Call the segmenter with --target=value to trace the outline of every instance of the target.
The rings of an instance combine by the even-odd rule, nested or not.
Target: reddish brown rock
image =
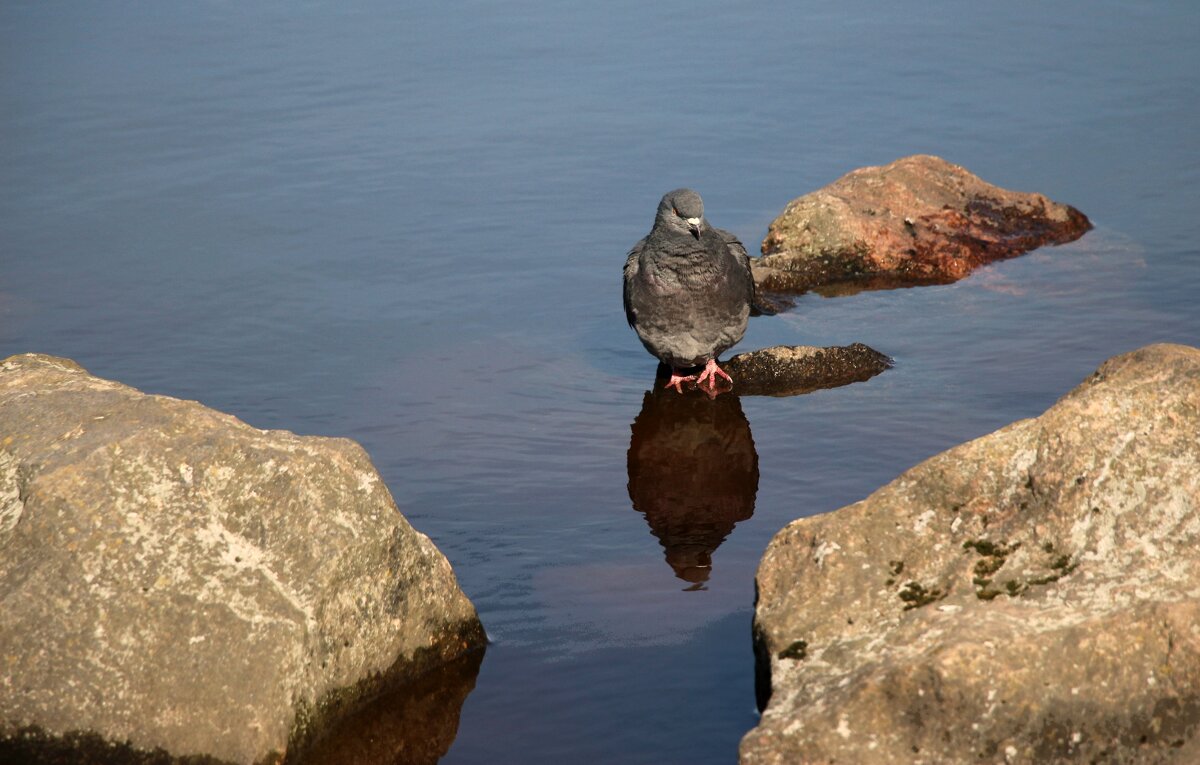
[[[1092,228],[1087,218],[1073,207],[1051,201],[1041,194],[1009,191],[987,183],[961,167],[930,155],[915,155],[884,166],[860,168],[821,189],[793,200],[770,226],[762,245],[762,257],[753,261],[756,281],[762,291],[801,292],[823,286],[850,283],[864,289],[955,282],[980,266],[996,260],[1014,257],[1039,247],[1073,241]]]

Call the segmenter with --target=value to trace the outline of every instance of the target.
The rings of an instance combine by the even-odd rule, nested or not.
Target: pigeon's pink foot
[[[697,386],[703,388],[706,380],[710,383],[708,387],[710,392],[715,391],[717,384],[717,376],[722,377],[729,382],[732,388],[733,382],[731,377],[719,367],[714,358],[707,361],[705,369],[696,380]]]
[[[685,376],[679,374],[672,368],[670,380],[663,387],[668,388],[674,387],[677,391],[677,392],[682,394],[681,384],[685,382],[692,382],[696,380],[696,375],[689,375]]]

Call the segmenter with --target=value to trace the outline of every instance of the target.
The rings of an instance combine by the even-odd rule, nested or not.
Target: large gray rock
[[[321,725],[354,710],[361,700],[484,644],[482,628],[447,561],[429,540],[406,523],[363,449],[347,439],[302,437],[286,431],[262,431],[197,403],[150,395],[91,375],[70,360],[25,354],[0,362],[0,752],[35,740],[64,741],[123,742],[132,750],[164,749],[171,757],[204,754],[224,763],[266,762],[312,738]]]
[[[1110,360],[1040,417],[1019,422],[927,460],[860,502],[825,515],[795,521],[773,538],[760,565],[754,630],[763,693],[770,698],[759,725],[741,743],[741,763],[909,763],[1200,762],[1200,349],[1156,344]]]

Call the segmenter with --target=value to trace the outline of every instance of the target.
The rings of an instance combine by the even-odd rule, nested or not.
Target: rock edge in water
[[[742,765],[797,763],[1103,762],[1200,763],[1200,480],[1200,349],[1155,344],[1110,360],[1046,412],[928,459],[857,504],[789,524],[773,538],[759,566],[754,630],[763,717],[741,743]]]
[[[830,293],[953,282],[991,261],[1014,257],[1044,245],[1060,244],[1077,239],[1092,228],[1088,218],[1075,208],[1049,200],[1041,194],[1009,191],[987,183],[963,168],[934,156],[916,154],[879,167],[865,167],[851,172],[823,188],[792,200],[772,223],[761,247],[762,257],[751,260],[758,288],[768,293],[798,293],[820,288]]]
[[[816,347],[812,346],[776,346],[740,353],[719,365],[735,380],[731,389],[727,383],[718,389],[719,394],[731,392],[740,396],[772,396],[781,397],[805,394],[822,389],[833,388],[867,380],[890,367],[893,360],[860,342],[847,346]],[[656,388],[669,376],[669,368],[660,364],[657,370]],[[696,383],[684,383],[685,390],[697,391]]]
[[[819,347],[809,346],[775,346],[739,354],[729,359],[722,367],[735,379],[733,391],[739,395],[792,396],[868,380],[892,365],[891,358],[861,343],[855,343],[848,346]]]
[[[82,742],[98,752],[107,747],[235,763],[269,762],[303,746],[329,722],[358,709],[365,700],[484,645],[483,628],[443,554],[404,519],[364,450],[349,439],[298,436],[285,431],[263,431],[194,402],[152,395],[91,375],[71,360],[27,353],[0,361],[0,661],[0,753],[38,731],[54,746]]]

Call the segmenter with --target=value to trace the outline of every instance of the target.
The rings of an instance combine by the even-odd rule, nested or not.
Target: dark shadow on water
[[[457,734],[461,707],[474,687],[484,654],[483,650],[476,650],[432,670],[392,693],[384,695],[337,724],[330,733],[306,749],[300,756],[287,758],[286,765],[434,765],[448,752]]]
[[[434,765],[447,753],[457,734],[460,711],[466,698],[472,690],[485,652],[476,650],[425,673],[392,692],[383,695],[343,719],[322,738],[303,750],[280,759],[275,755],[268,756],[264,763],[281,762],[285,765]],[[36,727],[24,728],[0,743],[0,763],[19,765],[229,765],[228,761],[203,755],[174,756],[163,750],[143,751],[124,743],[111,742],[94,733],[71,732],[61,736],[50,735]]]
[[[752,517],[758,483],[758,460],[749,425],[737,396],[726,393],[713,399],[694,389],[681,394],[657,384],[644,397],[642,409],[632,424],[632,437],[627,459],[629,495],[634,509],[642,514],[665,550],[665,558],[677,576],[692,585],[687,589],[703,589],[711,573],[712,555],[739,522]]]
[[[228,761],[201,755],[173,757],[161,748],[150,751],[136,749],[128,744],[109,741],[95,733],[72,731],[60,736],[49,734],[34,725],[19,730],[0,742],[0,762],[4,765],[111,765],[229,765]]]

